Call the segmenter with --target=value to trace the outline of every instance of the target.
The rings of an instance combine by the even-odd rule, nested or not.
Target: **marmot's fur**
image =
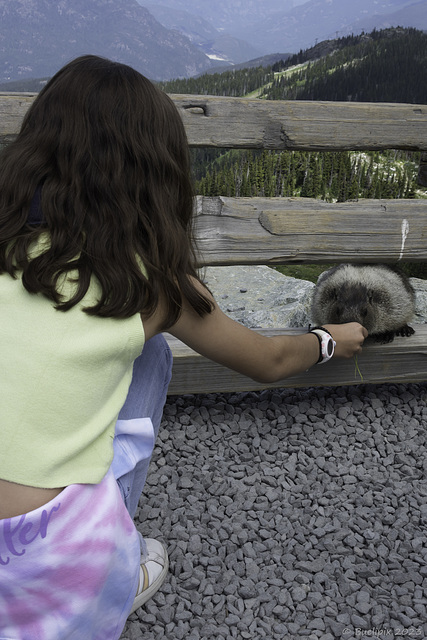
[[[378,342],[391,342],[395,335],[408,336],[414,334],[414,329],[406,324],[413,318],[415,310],[415,292],[407,277],[395,268],[380,264],[341,264],[321,274],[314,290],[311,312],[312,321],[317,325],[329,323],[336,324],[356,321],[363,325]]]

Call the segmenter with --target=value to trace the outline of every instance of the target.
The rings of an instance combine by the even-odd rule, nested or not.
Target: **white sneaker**
[[[138,590],[130,613],[132,613],[150,599],[156,593],[163,583],[166,577],[169,565],[168,556],[167,552],[162,543],[154,539],[144,538],[147,548],[148,555],[141,563]]]

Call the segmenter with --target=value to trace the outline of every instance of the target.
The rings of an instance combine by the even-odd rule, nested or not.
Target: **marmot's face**
[[[415,293],[408,279],[401,273],[385,265],[363,265],[341,264],[326,271],[319,279],[313,295],[312,310],[312,318],[315,324],[357,322],[365,326],[371,336],[387,336],[388,341],[392,335],[410,335],[414,331],[406,324],[412,320],[415,312]]]
[[[375,316],[372,293],[362,284],[346,283],[339,286],[332,287],[324,297],[323,301],[325,306],[324,311],[327,317],[327,322],[335,324],[340,324],[350,322],[357,322],[363,325],[369,332],[375,325]]]

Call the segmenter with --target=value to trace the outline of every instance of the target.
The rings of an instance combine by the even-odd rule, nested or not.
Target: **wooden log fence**
[[[388,262],[427,262],[427,200],[363,200],[332,204],[309,198],[213,198],[197,197],[195,204],[195,232],[202,265],[274,265],[291,263]],[[189,144],[196,147],[314,151],[355,151],[397,149],[423,152],[420,167],[420,184],[425,184],[425,163],[427,155],[427,105],[376,103],[352,103],[289,101],[267,101],[255,99],[185,95],[171,95],[186,127]],[[173,395],[259,389],[275,387],[330,386],[356,384],[362,381],[353,361],[334,360],[323,367],[314,367],[304,374],[269,385],[262,385],[207,360],[168,335],[174,355],[174,371],[169,393]],[[415,325],[415,335],[408,338],[396,338],[392,344],[380,345],[368,340],[357,364],[365,383],[427,381],[427,325]],[[0,142],[7,143],[16,135],[25,113],[37,94],[28,93],[0,94]],[[266,334],[296,333],[307,329],[278,328],[259,331]]]

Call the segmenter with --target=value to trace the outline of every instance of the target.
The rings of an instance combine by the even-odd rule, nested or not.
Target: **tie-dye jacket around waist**
[[[138,583],[140,555],[140,538],[125,507],[111,469],[99,485],[70,485],[54,499],[36,510],[21,516],[0,520],[0,640],[117,640],[120,636],[132,606]]]

